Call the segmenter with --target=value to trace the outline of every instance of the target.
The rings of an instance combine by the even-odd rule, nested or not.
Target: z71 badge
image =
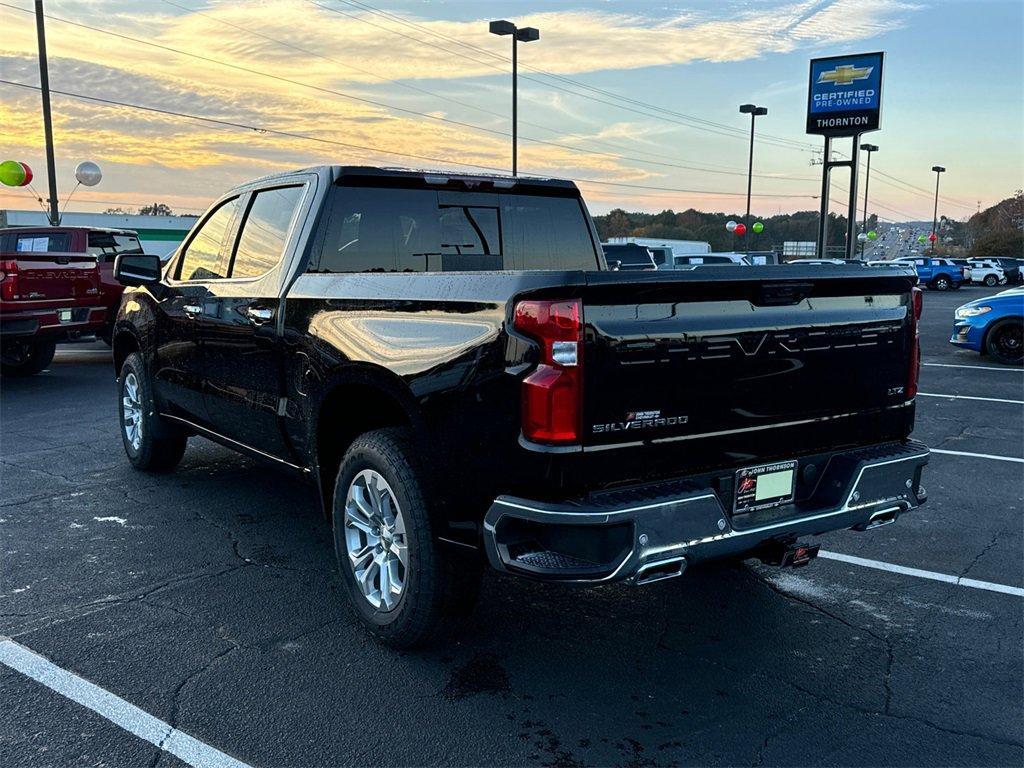
[[[654,429],[670,426],[686,424],[688,420],[688,415],[672,416],[662,416],[660,410],[628,412],[624,421],[592,425],[592,432],[596,434],[605,433]]]

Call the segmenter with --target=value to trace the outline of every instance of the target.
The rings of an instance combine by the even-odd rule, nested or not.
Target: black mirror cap
[[[161,280],[162,266],[160,258],[156,255],[123,253],[117,256],[114,265],[114,278],[124,286],[139,286],[157,283]]]

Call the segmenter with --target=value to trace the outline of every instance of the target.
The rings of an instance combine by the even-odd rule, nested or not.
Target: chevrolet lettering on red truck
[[[841,529],[868,530],[894,522],[926,501],[920,477],[930,452],[911,437],[918,381],[921,298],[912,269],[851,266],[705,266],[663,271],[609,271],[594,225],[575,185],[567,181],[345,167],[321,167],[260,179],[225,194],[207,211],[164,268],[154,256],[121,254],[114,272],[127,287],[113,331],[122,439],[130,462],[140,470],[168,470],[177,464],[194,434],[305,474],[315,483],[332,530],[344,590],[356,615],[377,638],[397,646],[420,645],[453,625],[473,605],[482,569],[566,584],[645,583],[677,576],[705,560],[752,557],[782,565],[803,565],[818,551],[809,537]]]

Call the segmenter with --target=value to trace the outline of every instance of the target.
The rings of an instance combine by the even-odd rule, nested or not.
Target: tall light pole
[[[539,30],[531,27],[518,28],[514,23],[506,20],[490,21],[489,30],[492,34],[503,36],[512,35],[512,176],[517,175],[517,59],[517,52],[518,42],[529,42],[538,40],[540,36]]]
[[[938,221],[937,210],[939,191],[939,182],[941,174],[947,170],[944,167],[936,165],[931,170],[936,173],[936,186],[934,207],[933,214],[933,223],[932,234],[935,238],[932,242],[932,247],[933,255],[936,251],[936,245],[938,236],[937,231]]]
[[[867,229],[866,223],[867,219],[868,195],[870,172],[871,154],[879,150],[879,146],[867,143],[860,144],[860,149],[867,152],[867,160],[865,181],[864,200],[862,227],[862,233],[866,235]],[[861,243],[861,258],[864,256],[865,241],[858,238]]]
[[[58,226],[60,222],[60,215],[58,205],[54,148],[53,139],[49,84],[44,22],[44,13],[42,0],[35,0],[35,8],[40,76],[40,86],[42,101],[45,147],[49,193],[49,209],[48,218],[52,226]]]
[[[750,114],[751,118],[750,145],[749,149],[748,172],[748,183],[746,209],[744,221],[746,240],[745,244],[747,253],[749,253],[752,236],[750,228],[750,217],[752,186],[752,175],[754,144],[755,120],[757,116],[767,115],[768,111],[766,107],[759,107],[753,104],[744,104],[739,107],[740,113],[746,114]]]

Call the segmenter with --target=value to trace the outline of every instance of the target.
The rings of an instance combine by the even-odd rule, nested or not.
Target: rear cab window
[[[69,233],[63,233],[18,233],[14,239],[14,250],[19,253],[69,253],[71,245]]]
[[[601,267],[588,216],[577,194],[534,194],[533,190],[521,192],[507,190],[481,191],[387,186],[381,185],[340,185],[332,187],[327,205],[328,216],[321,226],[320,246],[315,248],[309,266],[309,272],[441,272],[519,270],[595,270]]]

